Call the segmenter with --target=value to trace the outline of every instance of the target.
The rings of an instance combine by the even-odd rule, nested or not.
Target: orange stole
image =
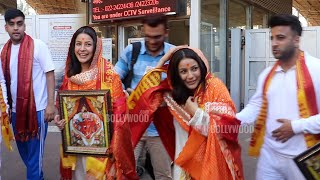
[[[307,67],[305,63],[305,59],[304,52],[301,50],[299,58],[296,62],[296,71],[297,85],[298,87],[297,94],[300,118],[307,118],[314,115],[318,114],[316,98],[315,92],[312,80],[309,72]],[[267,76],[264,83],[263,88],[263,100],[261,109],[258,117],[256,121],[255,128],[251,138],[249,150],[249,156],[258,156],[261,148],[264,141],[265,130],[267,115],[268,107],[267,92],[275,72],[276,67],[280,64],[280,61],[277,61]],[[320,138],[320,135],[304,134],[306,143],[309,148],[319,142]]]
[[[134,109],[142,94],[147,90],[153,87],[155,87],[159,85],[161,81],[161,73],[165,73],[166,71],[166,70],[161,68],[157,68],[150,71],[145,75],[143,77],[138,84],[136,88],[130,95],[127,101],[127,103],[129,110]]]
[[[131,114],[140,114],[142,109],[144,115],[148,116],[147,121],[129,121],[132,137],[133,148],[138,142],[149,125],[153,121],[157,128],[162,127],[166,128],[166,133],[159,132],[160,137],[168,153],[172,160],[174,159],[174,133],[174,129],[172,121],[172,117],[167,108],[163,107],[158,108],[163,101],[162,91],[169,90],[169,86],[165,83],[161,83],[161,73],[166,73],[165,68],[158,68],[150,71],[142,77],[135,90],[132,92],[127,101],[127,105]],[[165,116],[165,120],[160,121],[160,116],[162,120]],[[172,139],[167,137],[173,137]]]
[[[167,101],[171,113],[183,128],[185,130],[190,133],[188,140],[184,148],[175,162],[178,165],[183,168],[186,172],[190,174],[193,179],[201,180],[214,179],[243,179],[240,148],[237,142],[237,133],[233,134],[228,142],[223,135],[218,135],[210,132],[208,137],[204,137],[191,127],[190,127],[183,122],[182,118],[189,120],[191,117],[184,116],[179,110],[170,108],[173,107]],[[161,103],[163,93],[171,90],[167,80],[161,82],[152,83],[150,76],[157,75],[158,70],[153,70],[143,77],[137,87],[143,83],[148,84],[143,81],[149,81],[150,89],[149,88],[141,93],[141,95],[127,103],[132,103],[132,112],[135,113],[139,112],[139,109],[148,110],[150,117],[154,117],[154,123],[158,131],[162,141],[171,157],[174,157],[174,138],[175,134],[173,129],[172,119],[163,118],[164,116],[168,117],[165,113],[164,107],[159,107]],[[198,94],[194,95],[198,97],[199,103],[202,108],[206,102],[225,102],[234,109],[232,101],[226,88],[221,81],[208,75],[206,79],[206,90],[205,92],[197,90]],[[140,138],[142,134],[147,127],[146,123],[131,123],[131,127],[133,134],[133,143],[137,142]],[[218,121],[222,123],[228,122],[231,126],[240,123],[233,118],[220,117],[210,114],[211,122]],[[215,128],[215,123],[210,123],[210,129]],[[166,96],[164,98],[166,101]]]
[[[237,125],[240,123],[233,118],[225,116],[218,116],[210,113],[210,121],[208,129],[208,138],[202,135],[191,127],[186,128],[185,124],[181,118],[182,116],[174,112],[172,112],[175,118],[184,129],[188,132],[190,132],[187,142],[175,162],[178,165],[189,174],[192,178],[196,180],[219,179],[238,180],[243,179],[241,159],[241,152],[240,147],[237,142],[237,132],[232,139],[236,139],[234,142],[226,141],[225,136],[214,131],[217,124],[233,125]],[[219,79],[208,75],[206,79],[206,90],[204,94],[199,88],[195,95],[198,99],[199,106],[203,109],[206,102],[224,102],[235,111],[235,108],[229,95],[228,91]],[[169,111],[173,111],[171,107]]]
[[[108,160],[106,171],[107,179],[132,179],[130,180],[138,179],[135,168],[136,168],[131,137],[131,133],[130,128],[128,122],[127,116],[123,116],[127,113],[126,97],[123,91],[122,84],[121,80],[119,76],[113,69],[112,64],[104,60],[98,62],[98,67],[105,67],[98,70],[101,70],[98,82],[102,83],[99,85],[101,89],[111,89],[112,101],[112,112],[114,116],[112,120],[113,122],[113,132],[111,145],[111,149],[115,161]],[[112,171],[112,165],[116,172],[115,176],[110,176],[110,171]]]
[[[13,149],[10,143],[11,140],[13,140],[13,133],[10,124],[8,115],[6,111],[6,105],[4,101],[2,90],[2,88],[0,88],[0,96],[1,120],[1,130],[2,138],[6,147],[7,147],[9,151],[13,151]]]

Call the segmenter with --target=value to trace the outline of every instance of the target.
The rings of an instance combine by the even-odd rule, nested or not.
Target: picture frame
[[[320,180],[320,142],[312,147],[300,154],[296,157],[294,159],[295,162],[301,171],[304,176],[309,180]]]
[[[62,132],[62,140],[63,150],[65,154],[99,156],[108,156],[108,149],[110,146],[112,135],[112,125],[111,116],[112,111],[110,90],[79,91],[78,91],[65,90],[61,91],[58,91],[59,104],[60,108],[60,118],[66,120],[65,126]]]

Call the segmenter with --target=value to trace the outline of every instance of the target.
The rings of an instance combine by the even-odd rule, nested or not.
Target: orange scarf
[[[225,114],[220,116],[209,113],[210,119],[208,137],[202,135],[191,127],[185,124],[183,120],[191,120],[180,106],[176,104],[174,100],[170,101],[165,95],[172,90],[170,83],[170,76],[164,81],[160,82],[161,72],[165,71],[162,69],[155,69],[144,76],[133,93],[130,96],[128,103],[129,108],[131,108],[131,114],[140,113],[142,109],[150,117],[147,122],[130,122],[130,126],[132,131],[132,141],[135,146],[148,126],[153,120],[162,141],[171,158],[174,159],[175,149],[175,132],[173,124],[173,117],[177,120],[183,129],[189,133],[188,139],[182,151],[179,155],[175,162],[194,179],[198,180],[217,179],[243,179],[240,147],[237,141],[237,136],[238,132],[222,133],[217,133],[213,131],[217,125],[228,127],[234,126],[238,127],[240,123],[234,117],[234,113],[235,109],[227,89],[219,79],[208,74],[206,78],[206,83],[205,92],[201,86],[195,93],[195,97],[198,97],[198,103],[201,108],[204,108],[205,104],[211,102],[220,103],[233,112],[232,115]],[[159,107],[164,100],[167,102],[168,107]],[[204,56],[198,55],[204,60]]]
[[[11,140],[13,140],[13,134],[9,120],[8,113],[7,115],[6,108],[7,110],[6,103],[4,101],[2,90],[2,88],[0,88],[0,98],[1,122],[1,130],[2,138],[6,147],[7,147],[9,151],[12,151],[13,149],[10,143]]]
[[[315,92],[312,80],[309,72],[307,67],[305,63],[305,59],[304,52],[301,52],[299,58],[296,62],[296,70],[297,84],[298,88],[297,93],[299,109],[299,113],[301,118],[307,118],[314,115],[318,114],[316,98]],[[249,150],[249,156],[258,156],[261,148],[264,142],[264,136],[266,128],[266,124],[268,108],[268,104],[267,93],[276,69],[279,65],[281,61],[277,61],[267,76],[264,83],[263,88],[263,100],[260,112],[258,117],[256,121],[255,128],[251,138]],[[320,135],[304,134],[306,143],[309,148],[317,143],[318,143],[320,139]]]
[[[32,71],[34,55],[34,44],[33,40],[29,35],[25,34],[21,42],[19,51],[18,60],[18,84],[17,89],[16,110],[17,108],[16,117],[16,127],[17,133],[14,138],[19,141],[28,141],[28,139],[37,136],[38,132],[38,128],[36,108],[33,89]],[[6,81],[8,98],[8,103],[12,108],[12,102],[10,85],[11,81],[10,72],[10,61],[11,47],[12,43],[10,39],[5,45],[1,53],[2,67]]]
[[[137,179],[135,168],[135,163],[131,138],[131,133],[125,114],[127,110],[126,103],[126,98],[123,92],[120,78],[114,71],[111,63],[105,60],[102,56],[101,39],[98,39],[96,50],[93,60],[89,69],[89,71],[75,75],[69,78],[65,77],[60,90],[77,90],[100,89],[110,89],[112,98],[113,128],[112,140],[110,149],[113,155],[114,159],[90,157],[87,157],[86,164],[86,171],[93,175],[98,179],[102,179],[105,177],[108,179],[118,178],[116,179]],[[61,153],[61,165],[60,169],[62,178],[64,180],[72,180],[72,170],[74,170],[76,162],[76,158],[73,156],[66,156]],[[67,67],[71,60],[68,54]],[[84,82],[82,79],[91,79]],[[109,173],[114,170],[115,174]],[[89,78],[84,78],[84,76],[91,77]]]

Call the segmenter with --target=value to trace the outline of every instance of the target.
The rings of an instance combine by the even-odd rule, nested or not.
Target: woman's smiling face
[[[94,49],[93,40],[88,34],[82,33],[78,35],[75,42],[75,54],[77,58],[81,64],[90,64],[94,53],[93,50]]]
[[[181,60],[178,66],[179,75],[181,79],[184,83],[187,88],[191,90],[195,90],[198,86],[201,80],[201,73],[199,65],[194,59],[189,58],[185,58]]]

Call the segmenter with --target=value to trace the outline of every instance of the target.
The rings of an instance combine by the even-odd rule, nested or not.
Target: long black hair
[[[86,26],[84,26],[80,28],[74,33],[70,43],[68,55],[69,59],[70,57],[70,62],[68,65],[67,77],[71,77],[72,76],[80,73],[81,71],[81,65],[75,54],[75,45],[76,39],[78,35],[84,33],[90,36],[93,40],[93,44],[94,48],[93,47],[93,52],[95,52],[97,43],[97,36],[95,31],[92,27]],[[94,55],[95,54],[93,54],[92,59]]]
[[[202,84],[203,89],[204,91],[205,83],[205,78],[207,73],[207,69],[206,66],[203,61],[198,55],[198,54],[191,49],[187,48],[183,48],[175,52],[170,60],[170,63],[168,71],[169,71],[169,78],[170,78],[173,89],[172,95],[174,100],[179,104],[184,104],[188,98],[189,96],[193,96],[194,94],[193,90],[190,89],[186,87],[179,74],[179,70],[178,69],[179,64],[183,59],[188,58],[195,60],[198,64],[200,69],[201,75],[201,79],[199,85]]]

